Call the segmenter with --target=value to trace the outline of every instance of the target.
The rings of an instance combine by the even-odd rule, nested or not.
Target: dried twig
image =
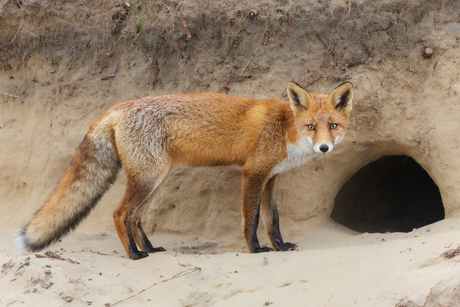
[[[327,302],[324,306],[327,306],[331,300],[334,295],[334,293],[333,293]]]
[[[422,4],[423,4],[427,13],[429,13],[429,12],[426,5],[424,1],[422,0]]]
[[[365,59],[353,60],[346,63],[346,67],[352,67],[365,64],[370,60],[372,55],[371,56],[371,51],[369,49],[365,49],[364,52],[367,53],[368,57],[369,58]]]
[[[327,48],[325,49],[329,49],[328,45],[323,41],[318,32],[315,36],[319,39],[317,40],[321,40],[319,41]]]
[[[263,44],[264,46],[266,45],[268,40],[269,34],[270,29],[268,28],[265,33],[265,36]]]
[[[80,263],[69,258],[64,258],[57,254],[51,251],[48,251],[44,253],[44,255],[39,254],[35,254],[36,258],[46,258],[55,259],[63,261],[66,261],[73,264],[80,264]]]
[[[27,29],[21,27],[19,28],[27,32],[31,35],[37,38],[40,38],[40,36],[27,30]]]
[[[361,65],[366,63],[368,61],[366,60],[354,60],[356,61],[351,61],[346,64],[346,67],[351,67]]]
[[[307,81],[304,85],[305,88],[306,86],[312,84],[321,79],[322,79],[322,76],[321,75],[319,76],[315,79],[311,81]]]
[[[244,68],[242,72],[243,74],[244,72],[248,66],[258,49],[263,39],[264,39],[268,29],[269,17],[269,13],[267,8],[265,5],[265,8],[267,12],[267,21],[265,27],[264,34],[261,39],[259,43],[256,48],[252,54],[252,55],[248,62]]]
[[[19,30],[23,30],[27,32],[31,35],[37,38],[40,38],[40,36],[27,30],[27,29],[20,27],[18,27],[18,29],[15,35],[12,40],[8,43],[5,45],[8,45],[14,42],[15,38],[16,38],[18,33],[19,33]]]
[[[160,4],[163,5],[167,7],[170,13],[172,21],[172,31],[174,31],[174,19],[171,8],[167,5],[164,3],[160,1],[155,4],[158,5]]]
[[[194,267],[187,270],[181,272],[167,279],[165,279],[153,284],[150,286],[131,296],[124,299],[118,301],[112,304],[108,303],[105,304],[105,306],[110,307],[114,306],[120,303],[130,299],[138,295],[155,286],[159,284],[164,283],[168,281],[182,277],[183,277],[197,271],[201,271],[201,268],[197,267]]]
[[[412,73],[417,74],[419,73],[414,71],[413,72],[410,68],[410,65],[408,69],[406,69],[406,70]]]
[[[326,48],[328,53],[334,55],[335,49],[334,51],[334,46],[331,47],[332,44],[328,45],[324,42],[319,33],[318,33],[315,35]]]
[[[13,41],[11,41],[5,45],[8,45],[12,43],[13,43],[13,42],[15,39],[18,33],[21,28],[19,26],[18,29],[15,35],[12,40]]]
[[[25,98],[23,97],[22,97],[11,94],[4,92],[2,93],[5,95],[10,97],[21,98]]]
[[[184,17],[180,10],[179,9],[178,14],[180,19],[183,26],[184,27],[187,34],[187,39],[186,39],[187,41],[191,39],[192,36],[190,30],[189,30]]]
[[[26,258],[24,263],[20,265],[16,271],[17,272],[21,269],[26,266],[29,266],[30,264],[30,257],[28,257]]]
[[[106,75],[101,77],[101,80],[107,80],[107,79],[115,77],[115,75],[113,74],[109,75]]]

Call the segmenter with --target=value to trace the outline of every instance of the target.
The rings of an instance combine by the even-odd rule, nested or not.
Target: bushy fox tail
[[[45,205],[37,211],[32,221],[19,231],[17,235],[17,243],[20,251],[37,251],[42,249],[54,242],[74,228],[87,216],[116,178],[121,166],[115,142],[112,120],[109,113],[102,116],[92,125],[78,149],[70,164],[65,171]]]

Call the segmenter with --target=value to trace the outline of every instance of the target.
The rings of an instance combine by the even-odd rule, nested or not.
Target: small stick
[[[180,10],[179,9],[178,14],[180,19],[183,26],[184,27],[187,34],[187,39],[186,39],[187,41],[191,39],[192,36],[190,30],[189,30],[187,25],[185,21],[185,19]]]
[[[426,5],[424,1],[422,0],[422,2],[424,6],[427,13],[428,13],[428,10]]]
[[[327,302],[324,306],[326,307],[328,305],[335,293],[333,293]]]
[[[269,12],[266,6],[265,7],[265,8],[267,12],[267,21],[265,26],[264,35],[259,42],[259,43],[252,54],[251,58],[249,60],[243,70],[241,74],[244,72],[250,63],[252,59],[257,51],[260,45],[260,44],[264,38],[265,34],[266,33],[268,29],[269,18]]]
[[[51,251],[48,251],[44,253],[44,255],[39,254],[35,254],[35,257],[38,258],[45,258],[61,260],[62,261],[66,261],[72,264],[80,264],[80,263],[69,258],[65,258]]]
[[[19,28],[27,32],[33,36],[37,38],[40,38],[40,36],[27,30],[27,29],[21,27]]]
[[[311,81],[306,82],[304,86],[305,87],[308,85],[312,84],[321,79],[322,79],[322,76],[321,75],[319,76],[315,79]]]
[[[5,45],[8,45],[12,43],[13,43],[13,42],[15,39],[18,33],[21,28],[19,26],[18,29],[13,39],[8,43]]]
[[[329,46],[323,41],[319,34],[316,34],[316,36],[321,43],[325,46],[327,50],[329,50]]]
[[[102,75],[101,80],[107,80],[107,79],[115,77],[115,75],[113,74],[109,75],[103,76]]]
[[[409,68],[411,67],[407,68],[409,69],[405,69],[408,71],[415,74],[418,74],[418,72],[413,71]]]
[[[4,92],[2,93],[5,95],[11,97],[20,98],[24,98],[19,96],[14,95]]]
[[[174,18],[170,7],[164,3],[160,1],[158,2],[157,3],[157,4],[161,4],[167,7],[170,13],[170,15],[172,19],[172,29],[174,32]]]
[[[268,40],[269,34],[269,28],[268,28],[265,33],[265,35],[263,45],[265,46]]]
[[[197,267],[194,267],[187,270],[181,272],[167,279],[165,279],[156,283],[155,283],[150,286],[131,296],[124,299],[118,301],[112,304],[108,303],[105,304],[105,306],[110,307],[115,306],[115,305],[125,301],[134,297],[157,285],[175,279],[182,277],[183,277],[197,271],[201,271],[201,268]]]
[[[334,46],[332,47],[329,46],[331,45],[328,45],[324,42],[319,33],[317,33],[316,36],[320,41],[326,48],[328,53],[330,54],[334,54]]]
[[[364,64],[368,61],[366,60],[354,60],[356,61],[351,61],[346,64],[346,67],[352,67]]]

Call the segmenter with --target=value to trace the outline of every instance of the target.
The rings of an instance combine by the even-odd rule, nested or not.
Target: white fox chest
[[[310,141],[308,138],[305,138],[300,140],[298,144],[294,144],[290,143],[287,144],[287,158],[277,164],[271,171],[272,175],[275,175],[280,173],[285,172],[295,167],[301,166],[314,157],[316,154]]]

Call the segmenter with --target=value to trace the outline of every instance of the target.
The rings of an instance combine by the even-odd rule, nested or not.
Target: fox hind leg
[[[143,251],[147,253],[152,253],[166,251],[163,247],[153,247],[153,246],[144,231],[142,225],[139,215],[142,207],[147,201],[147,198],[143,203],[143,204],[139,206],[137,210],[133,212],[130,218],[131,223],[130,225],[134,240],[139,248]],[[167,165],[162,173],[162,175],[158,178],[153,191],[148,199],[154,198],[156,194],[161,183],[166,176],[169,171],[170,167],[167,162]]]
[[[132,216],[131,212],[136,211],[137,207],[141,205],[148,197],[154,187],[149,184],[142,184],[134,182],[134,179],[128,178],[128,184],[126,192],[120,204],[114,212],[113,216],[116,229],[124,248],[129,258],[135,260],[149,256],[146,252],[140,251],[137,248],[131,229],[131,221],[130,219]]]
[[[149,177],[144,174],[147,172],[133,174],[126,170],[128,177],[127,189],[122,201],[113,214],[115,226],[120,239],[129,258],[135,260],[147,257],[149,252],[159,251],[163,248],[155,249],[150,242],[142,229],[136,225],[136,212],[155,192],[158,187],[166,176],[170,168],[170,164],[163,167],[161,172],[157,172],[157,176]],[[136,245],[136,239],[139,246],[144,251],[139,251]]]

